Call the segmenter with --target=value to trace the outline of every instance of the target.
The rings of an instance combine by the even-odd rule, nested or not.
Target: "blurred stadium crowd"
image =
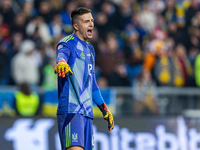
[[[47,89],[55,89],[57,84],[54,72],[56,49],[56,45],[61,38],[73,32],[70,19],[70,12],[78,6],[86,7],[91,9],[94,19],[95,27],[93,33],[93,38],[89,41],[94,47],[96,51],[96,77],[100,87],[122,86],[135,88],[136,93],[134,99],[140,99],[142,95],[141,90],[141,86],[146,90],[156,86],[189,87],[195,87],[200,86],[200,4],[199,0],[1,0],[0,7],[0,85],[20,85],[25,82],[29,84],[33,87],[41,86]]]

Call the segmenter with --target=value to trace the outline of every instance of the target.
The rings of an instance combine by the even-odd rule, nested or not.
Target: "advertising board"
[[[94,119],[94,140],[95,150],[200,150],[200,118],[185,118],[181,116],[177,117],[130,117],[115,118],[115,124],[114,129],[110,133],[107,129],[107,124],[102,118],[98,118]],[[57,130],[57,123],[55,118],[0,118],[0,150],[61,150],[59,140],[59,136]]]

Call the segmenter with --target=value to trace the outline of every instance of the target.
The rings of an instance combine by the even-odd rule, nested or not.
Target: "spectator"
[[[57,44],[56,46],[56,41],[59,41],[60,38],[56,39],[55,39],[48,45],[46,45],[46,52],[47,56],[51,57],[49,58],[54,58],[56,55],[56,48]],[[62,40],[62,37],[61,38]]]
[[[39,5],[38,16],[41,16],[48,25],[52,19],[54,15],[54,13],[51,8],[51,6],[48,0],[43,0],[41,1],[40,1]]]
[[[74,1],[71,1],[64,3],[64,9],[61,11],[60,16],[61,14],[63,28],[64,34],[68,35],[72,33],[73,31],[73,30],[71,22],[70,15],[72,11],[73,10],[78,6],[78,2],[76,0],[72,0]]]
[[[15,55],[12,60],[11,66],[12,72],[12,76],[14,80],[15,84],[19,85],[25,82],[32,85],[34,89],[38,84],[39,82],[39,72],[38,68],[37,63],[33,56],[33,51],[35,51],[35,45],[33,41],[29,40],[24,40],[26,41],[23,41],[20,48],[20,52]]]
[[[159,15],[165,8],[165,2],[160,0],[149,0],[148,2],[149,8],[151,11],[157,15]]]
[[[11,26],[11,34],[16,32],[20,32],[23,36],[24,37],[26,37],[26,30],[25,32],[26,24],[26,18],[24,14],[23,13],[19,13],[15,15],[14,21],[12,25]]]
[[[102,31],[100,32],[99,32],[99,36],[102,40],[103,39],[105,38],[107,33],[110,31],[111,27],[108,20],[109,20],[108,16],[104,13],[102,12],[98,12],[96,15],[95,23],[96,27],[98,30],[99,31]]]
[[[127,28],[127,26],[132,25],[130,26],[134,27],[137,32],[138,32],[139,36],[138,41],[141,46],[143,39],[146,35],[147,34],[141,24],[140,20],[139,13],[135,12],[136,13],[133,13],[130,19],[130,20],[127,21],[125,25],[125,31]]]
[[[115,66],[117,62],[121,62],[124,61],[124,55],[119,46],[116,35],[113,33],[109,33],[107,37],[106,44],[106,46],[101,49],[100,48],[99,55],[95,58],[97,58],[97,64],[102,70],[102,75],[107,77],[112,74],[115,69]]]
[[[34,9],[34,5],[33,1],[25,1],[22,6],[22,12],[25,16],[26,18],[26,22],[27,20],[26,24],[32,19],[35,14],[36,16],[36,13]]]
[[[43,79],[44,81],[43,73],[44,67],[49,64],[50,58],[49,54],[48,56],[47,53],[47,45],[41,40],[42,41],[38,41],[36,44],[36,49],[33,53],[33,57],[34,57],[37,63],[38,69],[39,67],[39,72],[40,78],[39,85],[42,85]]]
[[[54,72],[54,69],[56,65],[56,60],[54,59],[50,59],[50,63],[44,66],[43,73],[43,81],[42,85],[44,89],[49,90],[55,90],[57,87],[57,77]]]
[[[11,36],[11,43],[8,45],[7,52],[9,56],[9,60],[10,62],[13,57],[15,55],[19,52],[20,46],[22,42],[23,38],[23,34],[20,32],[14,32],[16,33],[12,33]]]
[[[2,38],[2,40],[7,41],[9,44],[10,40],[10,26],[8,24],[4,23],[4,20],[3,15],[0,14],[0,38]]]
[[[172,61],[167,52],[167,49],[161,49],[160,52],[158,52],[156,56],[157,58],[155,64],[153,68],[153,77],[156,82],[158,86],[173,86],[173,78],[172,80],[173,76],[173,68]]]
[[[49,0],[50,6],[50,7],[55,14],[56,14],[60,13],[63,7],[64,0]]]
[[[153,33],[152,33],[154,38],[160,39],[163,40],[166,38],[167,38],[167,27],[164,17],[162,15],[158,15],[160,16],[157,16],[157,23],[154,29],[153,28]]]
[[[9,61],[7,65],[8,65],[7,69],[8,75],[7,75],[9,79],[9,83],[10,85],[14,85],[14,83],[11,73],[11,62],[14,56],[20,51],[20,47],[23,39],[23,36],[21,32],[15,32],[17,33],[12,33],[11,38],[11,42],[8,46],[6,52],[7,53],[9,57]]]
[[[168,27],[168,33],[169,37],[173,38],[174,41],[177,42],[177,36],[178,30],[177,23],[175,22],[169,22]]]
[[[162,52],[166,50],[166,46],[163,40],[155,39],[150,42],[149,43],[147,47],[148,47],[148,50],[144,58],[144,62],[143,66],[145,70],[147,70],[152,71],[156,62],[157,55],[158,57]]]
[[[79,4],[81,7],[85,7],[92,10],[92,14],[95,15],[96,10],[94,6],[94,1],[92,0],[83,0],[79,2]]]
[[[140,21],[141,25],[145,30],[146,32],[151,33],[155,27],[156,25],[156,15],[152,12],[150,11],[148,5],[145,3],[144,2],[142,9],[142,11],[140,13]]]
[[[131,16],[133,11],[131,7],[131,2],[128,0],[125,0],[121,1],[121,2],[116,12],[113,20],[112,20],[117,31],[118,30],[122,30],[124,26],[124,22],[128,22],[126,21],[130,20]]]
[[[115,68],[113,72],[108,76],[108,86],[130,86],[131,84],[131,82],[128,76],[125,64],[121,63],[117,63],[114,67]]]
[[[32,35],[28,37],[37,45],[39,43],[43,42],[43,40],[41,36],[40,35],[39,29],[40,28],[36,27]]]
[[[168,28],[168,35],[171,39],[172,37],[176,44],[177,43],[184,43],[184,46],[188,47],[190,45],[187,45],[191,43],[189,43],[190,39],[190,35],[189,37],[187,30],[184,30],[184,28],[179,28],[177,24],[177,22],[172,22],[174,21],[170,22],[169,21]]]
[[[175,49],[175,55],[174,59],[175,65],[174,63],[175,67],[174,82],[175,86],[185,86],[189,85],[188,81],[189,77],[190,77],[194,74],[193,73],[192,67],[188,59],[186,54],[186,50],[184,46],[182,44],[178,44]]]
[[[4,44],[1,40],[0,43],[0,69],[1,67],[0,72],[0,85],[7,85],[9,82],[9,73],[7,69],[9,67],[8,65],[9,61],[9,57],[7,53],[6,52],[6,47],[5,42]]]
[[[200,51],[197,47],[192,47],[189,49],[188,56],[188,60],[190,63],[193,71],[193,75],[191,76],[189,76],[188,80],[189,86],[196,87],[197,85],[195,82],[196,79],[199,80],[195,77],[199,77],[197,76],[198,72],[198,68],[197,67],[199,66],[195,66],[199,63],[196,64],[197,61],[198,63],[198,58],[197,56],[199,55],[199,51]]]
[[[33,37],[36,32],[37,32],[38,36],[47,44],[49,44],[50,43],[52,38],[51,37],[50,31],[47,23],[45,23],[43,17],[39,16],[36,16],[31,22],[30,21],[26,27],[26,32],[29,37]]]
[[[143,70],[143,73],[138,76],[134,81],[133,86],[133,93],[134,101],[133,105],[134,109],[134,113],[137,115],[156,115],[158,112],[158,99],[155,84],[151,77],[151,73],[149,71],[145,70]]]
[[[100,11],[98,12],[102,12],[105,13],[108,17],[109,23],[111,23],[111,26],[114,25],[112,18],[116,16],[115,15],[117,12],[116,4],[115,6],[114,3],[108,1],[104,1],[99,7],[100,7]]]
[[[191,47],[189,50],[188,55],[188,59],[191,64],[191,65],[194,70],[195,62],[195,61],[198,55],[200,50],[199,49],[198,47]]]
[[[31,91],[31,89],[27,83],[23,83],[19,86],[19,90],[17,92],[16,90],[15,97],[15,103],[17,114],[21,115],[19,116],[28,117],[32,117],[36,115],[39,109],[40,102],[39,97],[37,93]]]
[[[190,46],[188,46],[188,49],[193,47],[200,48],[200,44],[199,39],[198,37],[194,35],[190,35],[190,39],[189,43],[190,41]],[[198,31],[197,32],[198,28],[197,30],[194,29],[197,33]],[[187,51],[187,53],[188,53],[188,52]]]
[[[191,25],[191,20],[200,9],[198,0],[191,0],[191,2],[190,6],[186,12],[186,23],[187,27]]]
[[[166,23],[173,22],[171,21],[176,21],[175,16],[176,18],[175,14],[176,16],[176,10],[177,12],[175,5],[176,5],[176,1],[174,0],[168,0],[164,1],[166,2],[166,7],[161,14],[162,14],[166,21]]]
[[[4,23],[8,25],[11,25],[13,23],[15,15],[14,11],[12,9],[12,0],[2,0],[0,7],[0,14],[2,14],[4,19]]]
[[[126,33],[126,38],[124,44],[124,52],[126,59],[126,63],[129,65],[137,64],[141,64],[142,62],[142,53],[143,53],[140,46],[139,41],[139,34],[137,30],[135,29],[134,25],[130,24],[127,24],[126,26],[125,35]]]
[[[123,50],[124,50],[124,54],[126,59],[125,59],[127,66],[127,73],[129,77],[131,80],[135,78],[137,75],[137,74],[141,72],[143,61],[143,52],[140,46],[139,39],[139,32],[135,29],[133,24],[127,24],[126,27],[126,37]]]
[[[50,31],[52,38],[56,39],[54,38],[60,38],[60,36],[62,33],[62,19],[60,15],[58,14],[53,16],[53,20],[51,21],[49,25]]]

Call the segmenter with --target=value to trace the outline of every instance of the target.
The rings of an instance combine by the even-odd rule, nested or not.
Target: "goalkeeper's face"
[[[94,25],[94,20],[91,13],[86,13],[88,14],[84,14],[80,16],[79,15],[79,20],[77,24],[78,29],[78,33],[76,34],[78,34],[80,39],[84,41],[88,41],[87,40],[92,38],[92,36]]]

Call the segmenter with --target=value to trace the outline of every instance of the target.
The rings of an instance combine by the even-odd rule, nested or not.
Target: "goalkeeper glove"
[[[64,77],[62,78],[67,77],[68,77],[68,76],[73,74],[73,72],[72,72],[70,67],[66,62],[64,59],[60,59],[57,64],[55,68],[55,71],[53,71],[57,74],[58,72],[59,77]]]
[[[105,120],[107,120],[108,124],[108,128],[110,132],[113,128],[114,124],[114,120],[112,115],[108,109],[105,103],[100,104],[102,105],[97,105],[101,111]]]

